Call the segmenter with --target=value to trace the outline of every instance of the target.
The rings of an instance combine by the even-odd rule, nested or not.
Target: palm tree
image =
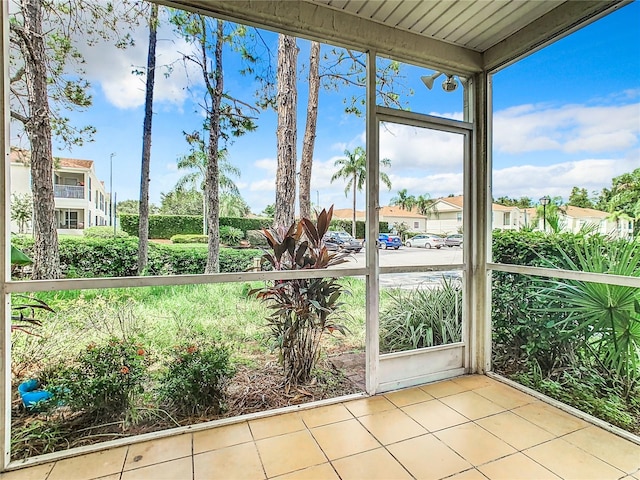
[[[240,195],[227,192],[223,192],[220,196],[220,201],[219,212],[221,217],[236,217],[241,218],[246,216],[251,211],[245,200]]]
[[[416,198],[412,195],[408,195],[407,189],[402,189],[397,192],[397,196],[391,199],[390,204],[394,206],[398,206],[407,211],[410,211],[416,204]]]
[[[431,212],[438,216],[438,212],[436,202],[436,200],[431,198],[429,194],[425,192],[425,194],[420,195],[416,198],[415,203],[417,210],[419,214],[425,216],[426,219]],[[425,230],[427,230],[426,223],[425,225]]]
[[[177,168],[180,170],[190,170],[190,172],[182,176],[176,184],[176,189],[184,189],[195,188],[203,193],[203,234],[207,235],[207,208],[206,195],[204,195],[208,160],[207,147],[204,142],[197,133],[187,135],[187,141],[193,147],[189,154],[183,156],[178,159]],[[240,195],[237,187],[230,176],[240,177],[240,170],[236,167],[230,164],[227,158],[226,150],[221,150],[218,155],[219,169],[219,186],[221,191],[234,195]]]
[[[331,178],[332,183],[336,180],[342,178],[348,180],[345,189],[345,196],[348,196],[349,190],[353,189],[353,205],[352,234],[355,238],[356,232],[356,197],[357,191],[362,191],[366,178],[366,153],[363,147],[356,147],[353,152],[345,151],[346,158],[340,158],[334,162],[334,166],[340,168]],[[380,171],[380,180],[391,190],[391,181],[386,173]],[[390,160],[386,158],[379,161],[382,166],[390,166]]]

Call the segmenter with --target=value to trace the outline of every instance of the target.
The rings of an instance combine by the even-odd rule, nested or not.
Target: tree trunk
[[[138,275],[142,275],[147,265],[148,259],[149,208],[150,157],[151,153],[152,119],[156,58],[157,29],[158,17],[158,4],[152,4],[149,22],[149,39],[147,63],[146,91],[145,104],[145,113],[143,125],[143,141],[139,209],[139,246],[137,270]]]
[[[357,219],[356,212],[356,204],[357,182],[357,175],[358,174],[354,173],[353,184],[353,207],[352,228],[352,235],[355,239],[356,237],[356,223]]]
[[[274,220],[275,226],[290,226],[295,220],[296,174],[297,117],[296,113],[297,103],[297,90],[296,79],[297,57],[298,50],[295,37],[280,34],[278,45],[277,84],[277,114],[278,118],[277,133],[277,159],[275,216]]]
[[[25,125],[31,145],[31,169],[34,212],[33,222],[35,239],[33,254],[33,279],[57,279],[61,276],[55,216],[55,204],[53,182],[53,171],[54,167],[52,153],[50,114],[48,101],[47,78],[47,63],[42,25],[41,1],[37,0],[23,0],[24,27],[27,38],[22,44],[25,61],[25,74],[28,96],[28,105],[30,113],[30,119]]]
[[[320,49],[320,43],[316,42],[311,42],[311,47],[309,61],[309,88],[307,108],[307,117],[301,157],[299,183],[299,209],[301,218],[311,218],[311,201],[310,197],[312,168],[314,148],[316,136],[320,80],[319,73]],[[320,209],[319,204],[315,208]]]
[[[222,60],[224,36],[222,21],[216,20],[217,29],[215,51],[215,69],[214,73],[215,87],[212,93],[212,104],[209,117],[210,124],[209,133],[208,159],[205,183],[205,194],[207,198],[207,207],[206,215],[208,226],[208,258],[205,273],[219,273],[219,164],[218,159],[220,132],[220,111],[223,92],[223,77]]]

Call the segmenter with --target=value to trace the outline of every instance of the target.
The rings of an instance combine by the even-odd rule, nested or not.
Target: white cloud
[[[578,161],[564,162],[551,165],[522,165],[493,170],[493,196],[497,197],[505,195],[512,197],[526,196],[535,199],[545,194],[553,196],[561,196],[567,199],[573,186],[585,188],[590,192],[595,191],[600,191],[603,187],[610,186],[612,178],[638,167],[637,151],[635,157],[631,156],[621,159],[586,159]]]
[[[567,153],[588,152],[594,153],[620,151],[635,146],[640,136],[640,102],[626,105],[604,106],[568,105],[560,107],[545,105],[523,105],[496,112],[494,116],[494,147],[499,152],[515,154],[534,151],[556,150]]]
[[[146,71],[148,40],[148,31],[144,22],[131,32],[136,45],[123,49],[116,49],[112,44],[104,42],[89,46],[83,41],[78,42],[78,47],[87,62],[83,66],[89,80],[95,85],[99,85],[109,102],[116,107],[122,109],[136,108],[144,104],[146,74],[134,75],[133,70]],[[182,53],[190,52],[192,48],[185,40],[176,36],[169,27],[161,23],[159,30],[156,52],[157,61],[154,92],[154,102],[165,103],[180,108],[189,95],[188,86],[190,82],[195,85],[202,84],[201,75],[193,65],[181,63]],[[167,76],[169,66],[173,67]]]

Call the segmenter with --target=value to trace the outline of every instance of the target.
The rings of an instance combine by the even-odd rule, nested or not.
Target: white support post
[[[0,423],[0,452],[2,456],[0,471],[5,470],[10,460],[11,410],[10,356],[11,348],[11,321],[10,296],[6,292],[5,284],[10,277],[10,243],[7,238],[10,230],[10,136],[9,127],[10,119],[9,84],[9,21],[8,2],[3,1],[0,7],[0,50],[2,54],[2,79],[0,79],[0,90],[2,97],[0,107],[3,136],[0,147],[2,162],[0,166],[0,181],[2,185],[0,199],[0,273],[2,305],[0,309],[0,401],[1,416]]]
[[[378,387],[379,341],[378,337],[379,331],[378,321],[379,313],[379,261],[377,244],[379,225],[378,221],[379,197],[379,149],[378,126],[376,116],[376,53],[370,50],[367,55],[366,148],[367,161],[366,182],[366,236],[365,240],[367,273],[366,280],[366,331],[365,336],[366,354],[366,389],[368,394],[375,394]]]
[[[491,151],[491,123],[490,118],[491,106],[489,74],[485,73],[474,75],[473,83],[474,149],[470,170],[470,176],[467,180],[470,191],[469,201],[465,198],[466,215],[470,216],[465,225],[468,242],[465,260],[467,267],[469,294],[469,303],[468,319],[469,323],[470,373],[485,373],[491,369],[490,277],[487,267],[487,261],[490,254],[492,219],[492,205],[490,179],[491,165],[490,161]]]

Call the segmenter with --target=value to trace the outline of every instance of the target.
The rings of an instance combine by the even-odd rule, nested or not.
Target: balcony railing
[[[58,185],[54,185],[54,197],[59,198],[84,199],[84,186]]]

